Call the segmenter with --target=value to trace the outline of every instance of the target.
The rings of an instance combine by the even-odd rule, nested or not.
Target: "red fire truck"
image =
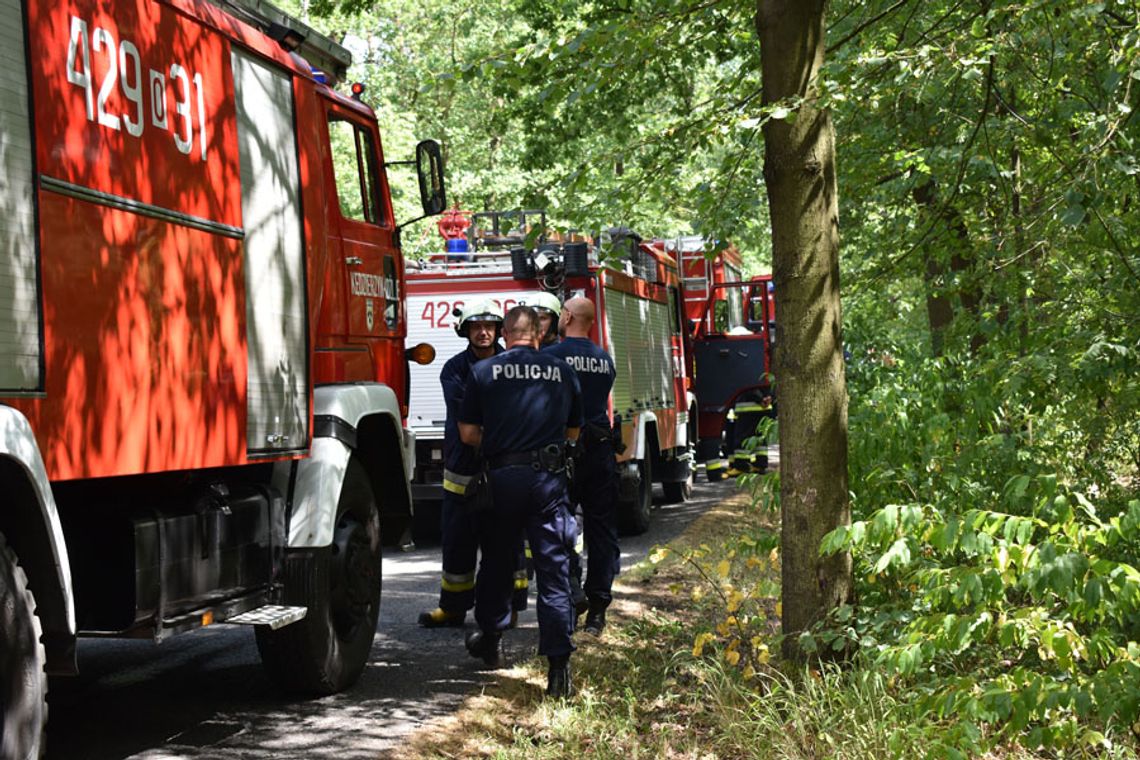
[[[745,281],[709,282],[705,302],[692,328],[692,349],[698,417],[697,459],[705,463],[708,479],[714,481],[723,479],[731,466],[738,471],[763,470],[767,463],[766,455],[742,444],[755,433],[758,420],[763,417],[774,417],[772,359],[775,342],[775,306],[771,275],[760,275]]]
[[[436,362],[412,367],[409,426],[416,434],[418,452],[413,491],[422,500],[439,499],[442,476],[442,440],[446,411],[439,382],[441,364],[467,345],[453,330],[455,309],[470,301],[491,298],[507,310],[541,289],[562,299],[582,295],[594,301],[598,314],[592,338],[615,358],[618,374],[611,396],[611,411],[626,448],[618,457],[620,478],[619,520],[624,533],[639,533],[647,530],[651,516],[653,482],[662,483],[666,501],[682,501],[692,495],[690,408],[684,339],[685,314],[679,274],[674,258],[626,229],[612,230],[611,254],[604,265],[598,262],[598,250],[583,240],[556,242],[539,237],[546,224],[542,211],[483,212],[472,216],[464,246],[456,246],[449,237],[448,252],[408,270],[409,339],[430,343],[436,350]]]
[[[36,757],[42,747],[47,672],[75,673],[77,635],[163,638],[213,623],[253,623],[265,665],[277,682],[301,693],[329,693],[350,685],[362,671],[373,640],[380,598],[380,537],[396,538],[410,515],[414,438],[407,430],[404,271],[376,120],[371,108],[330,88],[351,62],[346,50],[259,0],[122,0],[2,0],[0,9],[0,354],[0,622],[0,735],[3,757]],[[425,215],[445,208],[439,145],[425,140],[415,156]]]

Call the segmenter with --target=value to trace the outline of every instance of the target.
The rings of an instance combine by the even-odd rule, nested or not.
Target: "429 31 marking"
[[[202,74],[190,72],[176,61],[161,70],[148,67],[144,82],[142,61],[137,46],[128,39],[116,41],[112,33],[103,27],[95,27],[91,32],[86,20],[71,15],[67,65],[67,81],[83,89],[87,119],[109,129],[123,131],[136,138],[140,138],[148,126],[172,132],[175,146],[183,155],[191,155],[197,135],[201,161],[207,159],[207,136]],[[107,102],[117,90],[129,105],[123,113],[110,113]],[[107,66],[97,92],[92,60],[99,55],[106,57]],[[173,119],[169,113],[167,99],[167,79],[168,75],[175,94]],[[196,130],[193,115],[197,121]]]

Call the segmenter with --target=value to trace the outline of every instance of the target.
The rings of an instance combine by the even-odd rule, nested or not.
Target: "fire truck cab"
[[[599,260],[599,249],[584,239],[555,240],[544,237],[545,215],[539,210],[475,213],[466,227],[465,245],[454,245],[458,237],[448,237],[448,252],[408,268],[409,339],[433,344],[438,359],[432,364],[412,367],[409,425],[417,434],[417,468],[413,483],[414,494],[425,502],[439,498],[442,476],[442,441],[446,410],[438,377],[443,362],[466,347],[466,341],[454,334],[454,312],[465,303],[489,297],[507,310],[540,290],[553,293],[561,300],[577,295],[592,299],[598,312],[592,339],[608,351],[616,362],[617,376],[611,396],[612,418],[626,448],[617,458],[620,481],[619,523],[624,533],[641,533],[648,529],[651,517],[653,482],[661,482],[667,501],[689,499],[692,487],[690,405],[684,333],[686,322],[680,276],[675,259],[627,229],[611,229],[605,261]]]
[[[123,0],[0,0],[0,314],[0,529],[0,732],[4,757],[36,757],[42,750],[47,672],[75,673],[77,636],[165,637],[220,622],[252,624],[267,671],[284,688],[307,694],[331,693],[355,682],[370,652],[380,603],[380,538],[396,539],[410,517],[414,437],[407,429],[404,269],[376,117],[369,107],[332,89],[351,63],[347,50],[260,0]],[[425,140],[415,156],[425,215],[445,208],[440,146]]]

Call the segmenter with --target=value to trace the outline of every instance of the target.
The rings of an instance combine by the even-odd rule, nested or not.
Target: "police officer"
[[[584,630],[591,635],[600,635],[605,625],[605,612],[612,599],[612,583],[621,566],[617,532],[615,460],[608,406],[609,397],[616,375],[615,363],[607,352],[588,338],[596,317],[594,304],[588,298],[576,297],[565,301],[557,328],[564,339],[543,352],[562,358],[576,371],[582,390],[585,427],[580,439],[581,454],[574,466],[575,494],[581,503],[587,555],[587,570],[584,589],[588,602]]]
[[[567,696],[571,690],[569,662],[574,621],[569,582],[569,538],[573,531],[568,505],[564,445],[567,440],[576,440],[582,424],[581,392],[576,375],[562,359],[539,352],[538,317],[533,308],[519,305],[508,311],[502,329],[509,350],[473,366],[459,420],[460,435],[466,444],[482,447],[489,473],[495,524],[481,530],[482,563],[476,588],[475,616],[479,629],[466,638],[469,653],[496,667],[501,657],[501,632],[509,626],[510,602],[508,587],[512,569],[511,554],[519,535],[525,532],[532,550],[538,584],[539,653],[549,658],[547,695],[554,697]]]
[[[419,622],[423,627],[463,626],[467,609],[473,608],[478,544],[475,520],[467,506],[468,489],[481,464],[476,451],[460,441],[457,421],[471,367],[477,362],[504,350],[497,342],[503,317],[501,308],[493,301],[486,298],[460,310],[455,327],[456,333],[468,339],[468,346],[445,363],[440,378],[447,411],[443,446],[444,452],[443,496],[441,508],[442,577],[438,608],[419,614]],[[526,609],[526,589],[524,585],[520,602],[516,594],[515,609]]]
[[[562,303],[555,294],[544,291],[537,291],[523,297],[522,303],[531,307],[537,312],[539,319],[540,348],[544,350],[557,344],[559,335],[559,321],[562,310]],[[576,532],[570,559],[570,571],[572,595],[576,616],[586,612],[588,608],[588,600],[582,584],[581,554],[584,547],[581,530]],[[573,515],[574,506],[572,502],[571,509]]]

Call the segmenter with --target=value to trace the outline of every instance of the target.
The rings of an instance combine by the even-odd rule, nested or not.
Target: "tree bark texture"
[[[817,78],[824,59],[825,0],[756,0],[756,25],[761,44],[764,105],[800,103],[793,120],[769,120],[764,127],[765,155],[764,173],[771,218],[775,296],[781,312],[775,364],[779,429],[782,525],[782,625],[785,636],[784,655],[795,660],[802,657],[797,634],[822,618],[828,610],[848,600],[852,589],[850,555],[820,556],[819,549],[824,534],[850,522],[847,464],[847,407],[840,310],[838,209],[834,132],[829,113],[817,105]]]

